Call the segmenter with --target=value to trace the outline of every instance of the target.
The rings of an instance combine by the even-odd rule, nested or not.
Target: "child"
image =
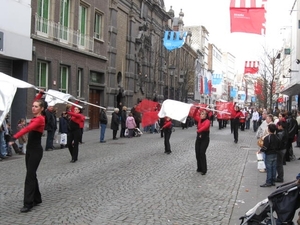
[[[259,186],[262,187],[268,187],[275,186],[276,178],[277,155],[277,153],[279,149],[280,142],[278,138],[275,134],[276,129],[276,125],[274,124],[269,124],[268,126],[268,130],[269,134],[265,137],[263,142],[263,146],[260,150],[260,152],[264,152],[265,154],[265,161],[267,173],[266,183],[262,185]]]
[[[25,153],[25,149],[24,145],[25,147],[27,140],[27,134],[24,135],[19,138],[18,139],[19,147],[18,145],[19,149],[19,154],[24,153]],[[23,118],[22,118],[18,121],[17,130],[18,131],[19,131],[25,127],[26,125],[26,120]]]

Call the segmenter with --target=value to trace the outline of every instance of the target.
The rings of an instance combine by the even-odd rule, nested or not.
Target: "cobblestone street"
[[[22,206],[25,172],[24,156],[16,155],[0,162],[1,172],[0,206],[1,213],[0,224],[7,225],[41,224],[90,225],[144,225],[148,224],[163,225],[194,225],[213,224],[218,225],[239,224],[238,218],[269,194],[274,188],[265,189],[259,188],[259,184],[264,183],[266,174],[260,174],[256,169],[255,153],[257,149],[253,130],[241,132],[238,145],[234,143],[229,127],[222,130],[212,127],[210,144],[207,151],[208,165],[208,173],[204,176],[196,172],[196,162],[194,149],[195,135],[195,126],[186,130],[176,127],[176,131],[171,135],[171,144],[172,154],[168,155],[164,154],[163,140],[159,134],[144,134],[140,137],[112,140],[111,129],[106,129],[106,143],[99,143],[99,130],[85,131],[83,139],[85,143],[80,146],[78,163],[69,163],[70,157],[67,149],[60,149],[44,153],[38,172],[38,177],[43,200],[42,204],[33,208],[31,212],[25,214],[18,211]],[[289,168],[299,168],[298,160],[291,162],[295,166]],[[293,177],[300,171],[295,171],[289,176]],[[242,205],[240,200],[247,202]]]

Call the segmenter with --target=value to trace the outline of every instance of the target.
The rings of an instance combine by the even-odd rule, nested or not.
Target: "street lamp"
[[[174,74],[176,67],[174,65],[170,65],[172,66],[169,66],[170,78],[170,90],[169,97],[170,99],[174,99],[174,93],[173,84]]]

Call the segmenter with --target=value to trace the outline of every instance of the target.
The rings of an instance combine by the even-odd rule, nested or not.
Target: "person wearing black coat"
[[[117,140],[117,131],[119,130],[119,126],[120,120],[118,113],[119,115],[119,109],[117,108],[115,108],[113,114],[112,112],[111,123],[111,128],[113,131],[113,140]]]
[[[52,151],[54,148],[53,144],[55,132],[57,128],[56,123],[56,118],[53,106],[48,105],[48,107],[46,111],[45,112],[46,116],[45,117],[46,121],[45,130],[47,130],[47,134],[46,145],[45,150],[48,151]]]
[[[106,109],[104,108],[105,109],[101,109],[100,116],[100,143],[105,143],[106,141],[104,140],[105,132],[107,124],[107,120]]]
[[[277,135],[280,142],[279,143],[279,149],[277,153],[277,163],[276,167],[277,173],[277,177],[275,181],[276,182],[283,182],[284,180],[284,170],[283,166],[285,161],[284,160],[285,155],[286,151],[286,145],[288,137],[287,138],[286,126],[286,122],[284,121],[279,121],[277,124]]]
[[[62,134],[60,135],[65,134],[67,135],[68,131],[68,124],[69,120],[67,114],[63,113],[62,113],[60,118],[59,119],[59,133],[60,133]],[[65,145],[61,143],[60,144],[61,149],[64,149],[62,148],[66,147],[66,143]]]
[[[288,118],[286,119],[287,125],[287,134],[288,138],[286,148],[285,160],[289,162],[290,160],[293,156],[293,148],[292,144],[294,140],[296,133],[297,135],[298,129],[298,125],[297,120],[293,117],[291,112],[288,112]]]
[[[122,110],[120,114],[121,125],[120,138],[126,137],[125,136],[126,125],[127,113],[127,108],[128,107],[124,106],[123,105]]]

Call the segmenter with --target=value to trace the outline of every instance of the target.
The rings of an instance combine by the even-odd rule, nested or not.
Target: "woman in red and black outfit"
[[[81,128],[85,127],[84,126],[84,122],[85,118],[84,115],[81,114],[81,112],[80,108],[72,106],[71,111],[68,111],[67,114],[71,116],[69,123],[68,130],[68,134],[67,143],[69,151],[71,155],[71,161],[69,162],[73,163],[77,161],[78,159],[78,155],[79,147],[78,149],[79,142],[81,138],[82,133],[81,132]]]
[[[164,122],[163,128],[162,126],[161,129],[161,133],[163,130],[164,134],[164,140],[165,152],[166,154],[170,154],[172,152],[171,150],[170,141],[169,141],[171,136],[172,130],[172,122],[170,118],[169,117],[165,117]]]
[[[196,109],[193,117],[197,123],[197,135],[195,145],[195,149],[197,164],[197,172],[200,172],[204,176],[207,172],[207,168],[206,151],[209,145],[210,140],[209,136],[210,130],[210,121],[208,117],[207,111],[205,110],[200,111],[200,117],[199,115],[199,111],[197,110]]]
[[[43,149],[41,143],[41,139],[44,129],[45,125],[44,108],[44,101],[37,98],[42,97],[42,92],[41,92],[34,101],[32,107],[33,118],[31,120],[28,126],[25,127],[15,134],[12,141],[14,141],[22,136],[28,132],[28,137],[26,154],[25,158],[26,170],[26,174],[24,192],[23,209],[22,207],[20,211],[23,213],[30,211],[32,207],[41,203],[42,201],[36,172],[43,156]],[[14,142],[10,142],[11,146]]]
[[[234,142],[237,143],[238,141],[238,131],[240,123],[240,118],[245,116],[243,114],[242,112],[241,112],[239,107],[235,105],[237,104],[235,103],[234,102],[233,109],[231,111],[231,118],[233,119],[232,122],[234,138]]]

